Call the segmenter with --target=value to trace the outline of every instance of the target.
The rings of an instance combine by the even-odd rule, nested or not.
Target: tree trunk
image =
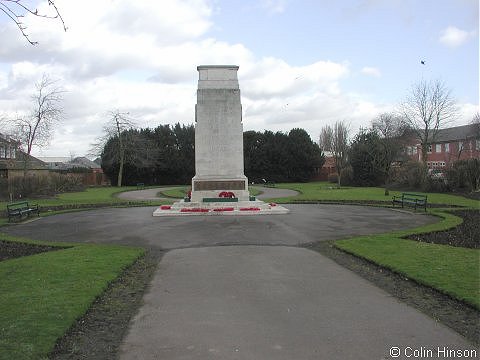
[[[119,148],[120,152],[119,157],[120,158],[119,171],[117,179],[117,186],[120,187],[122,186],[122,177],[123,173],[124,161],[125,152],[122,139],[122,132],[120,128],[119,116],[115,115],[116,126],[117,128],[117,132],[119,140]]]
[[[122,182],[123,166],[124,166],[123,161],[123,155],[121,155],[120,165],[119,167],[119,171],[117,179],[117,186],[120,187],[122,186]]]

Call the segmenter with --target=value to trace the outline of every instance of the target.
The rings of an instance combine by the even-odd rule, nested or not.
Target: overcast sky
[[[468,124],[479,107],[479,0],[189,0],[84,0],[80,1],[56,0],[68,28],[65,33],[59,21],[25,18],[31,40],[40,42],[36,47],[28,44],[10,20],[0,12],[0,115],[7,116],[28,111],[34,86],[45,72],[65,88],[64,119],[58,126],[49,146],[33,152],[39,156],[84,156],[101,133],[108,111],[117,109],[129,113],[139,126],[153,128],[161,124],[193,124],[199,64],[220,64],[239,65],[239,80],[242,98],[244,130],[288,131],[295,127],[304,128],[316,142],[321,128],[338,120],[347,121],[353,134],[361,127],[368,127],[372,119],[380,113],[394,110],[415,83],[421,80],[441,79],[450,88],[460,110],[455,125]],[[43,11],[47,1],[30,1]]]

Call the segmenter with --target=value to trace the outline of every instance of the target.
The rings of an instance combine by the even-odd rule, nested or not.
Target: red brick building
[[[447,167],[452,163],[458,160],[473,158],[480,158],[480,126],[476,124],[467,125],[449,128],[439,130],[431,144],[428,145],[427,166],[431,169],[442,169]],[[406,147],[405,152],[411,160],[421,162],[422,160],[421,145],[416,141],[412,141],[410,145]]]
[[[321,168],[315,168],[315,173],[312,179],[312,181],[327,181],[329,177],[330,174],[334,174],[337,172],[336,169],[335,162],[334,158],[332,154],[328,152],[324,152],[325,158],[325,162]]]

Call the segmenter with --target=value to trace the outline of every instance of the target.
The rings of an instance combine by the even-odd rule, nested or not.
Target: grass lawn
[[[444,218],[438,223],[429,225],[410,231],[401,231],[393,233],[370,236],[365,236],[336,241],[335,246],[345,251],[373,262],[390,269],[422,284],[429,286],[480,309],[480,250],[419,242],[401,238],[409,234],[445,230],[461,223],[461,219],[453,215],[439,212],[436,214]]]
[[[378,187],[345,187],[337,188],[335,184],[324,182],[313,182],[309,183],[287,183],[277,184],[276,187],[297,190],[300,194],[294,197],[275,199],[270,200],[281,203],[285,203],[299,201],[381,201],[390,204],[394,195],[400,196],[402,192],[398,191],[389,191],[389,195],[385,197],[385,189]],[[480,202],[475,200],[465,198],[461,196],[457,196],[448,194],[436,193],[425,193],[414,191],[414,193],[423,194],[427,195],[428,199],[428,203],[448,205],[455,205],[473,208],[480,208]]]
[[[0,262],[0,343],[0,359],[43,359],[52,350],[57,338],[61,337],[75,321],[85,313],[92,303],[122,271],[144,253],[143,249],[114,246],[64,244],[69,248],[4,261]],[[14,238],[0,235],[1,240],[17,241]],[[59,244],[47,244],[57,246]]]
[[[117,193],[128,191],[137,190],[136,186],[126,186],[122,187],[108,187],[88,188],[84,191],[80,192],[63,193],[51,198],[41,199],[24,199],[27,201],[37,204],[42,207],[55,206],[82,206],[104,204],[114,206],[118,204],[126,203],[126,201],[115,196]],[[153,205],[161,204],[163,202],[159,201],[133,201],[133,203]],[[5,210],[6,206],[9,202],[4,201],[0,203],[0,211]]]
[[[157,196],[162,196],[169,197],[177,199],[180,199],[185,197],[190,188],[189,186],[179,186],[164,190],[160,190],[157,194]]]

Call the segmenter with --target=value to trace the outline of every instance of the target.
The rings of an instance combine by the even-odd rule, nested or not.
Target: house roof
[[[27,154],[20,151],[21,152],[17,152],[17,156],[16,159],[0,159],[0,169],[19,170],[23,170],[25,165],[24,161],[26,157],[28,158],[27,165],[28,170],[46,170],[47,168],[46,164],[42,161],[32,156]]]
[[[41,157],[40,159],[48,164],[51,169],[61,169],[66,170],[75,167],[80,167],[93,169],[97,169],[101,168],[101,166],[85,157],[77,157],[73,159],[69,157]]]
[[[97,169],[102,167],[96,163],[97,162],[92,161],[85,157],[78,157],[74,159],[69,163],[76,165],[83,166],[81,167],[86,167],[92,169]]]
[[[439,129],[435,138],[435,142],[440,142],[459,141],[464,140],[468,138],[472,138],[480,136],[480,124],[471,124],[467,125],[449,128],[443,129]]]
[[[37,158],[46,163],[67,163],[72,159],[69,157],[39,157]]]

